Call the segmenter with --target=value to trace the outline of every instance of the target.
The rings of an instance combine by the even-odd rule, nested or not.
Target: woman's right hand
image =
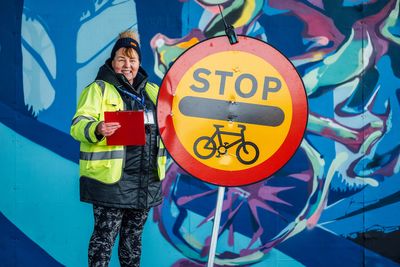
[[[99,123],[96,128],[96,134],[100,135],[105,136],[105,137],[110,136],[115,133],[116,130],[122,126],[117,122],[110,122],[106,123],[103,121]]]

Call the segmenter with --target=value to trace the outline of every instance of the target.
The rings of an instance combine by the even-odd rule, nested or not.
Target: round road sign
[[[190,48],[176,60],[163,79],[158,98],[157,116],[160,134],[165,146],[176,163],[193,176],[209,183],[226,186],[238,186],[254,183],[270,176],[282,167],[292,156],[300,144],[307,124],[308,108],[304,85],[296,70],[289,60],[274,48],[266,43],[250,37],[240,36],[237,44],[231,45],[225,35],[203,41]]]

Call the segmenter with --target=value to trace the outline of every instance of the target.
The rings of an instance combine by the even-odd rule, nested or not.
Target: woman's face
[[[133,57],[129,57],[125,55],[124,54],[123,52],[125,48],[121,48],[116,51],[116,52],[115,56],[112,61],[112,67],[115,72],[123,74],[129,82],[132,85],[133,81],[137,74],[139,67],[140,63],[139,61],[139,57],[135,50],[134,53]]]

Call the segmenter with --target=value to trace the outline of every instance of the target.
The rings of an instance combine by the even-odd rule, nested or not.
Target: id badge
[[[152,110],[147,110],[146,112],[145,110],[144,117],[144,123],[148,125],[155,124],[154,115]]]

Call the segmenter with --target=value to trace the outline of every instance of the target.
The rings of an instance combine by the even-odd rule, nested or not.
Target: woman
[[[94,219],[94,230],[89,243],[89,266],[108,266],[116,235],[120,235],[118,254],[121,266],[140,266],[141,238],[143,227],[148,215],[149,209],[161,203],[161,180],[164,176],[166,159],[163,147],[158,134],[155,122],[155,106],[158,90],[157,86],[147,81],[147,74],[140,65],[141,55],[137,36],[132,30],[121,33],[111,52],[111,56],[99,70],[95,81],[83,90],[80,96],[76,113],[73,119],[71,129],[71,135],[80,142],[80,193],[81,201],[93,203]],[[146,135],[146,142],[144,146],[106,146],[106,138],[114,134],[122,126],[116,122],[104,122],[104,111],[144,110],[148,119],[145,129]]]

